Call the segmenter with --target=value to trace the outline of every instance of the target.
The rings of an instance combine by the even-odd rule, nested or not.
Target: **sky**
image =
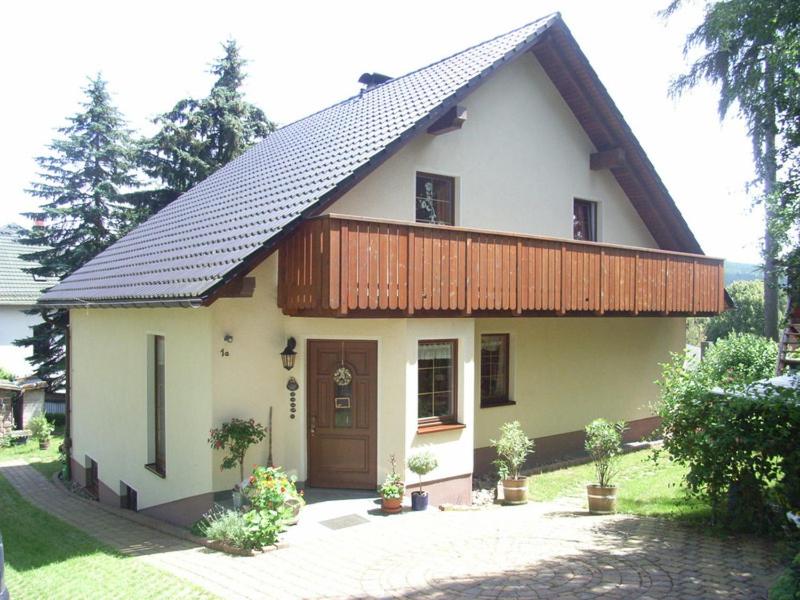
[[[549,0],[476,2],[441,0],[292,2],[141,0],[135,2],[72,0],[4,3],[0,11],[0,51],[5,85],[0,97],[4,142],[0,147],[0,223],[28,223],[18,213],[33,209],[38,201],[25,192],[38,175],[34,157],[47,153],[47,147],[66,118],[78,111],[87,77],[99,72],[108,80],[113,99],[133,129],[143,134],[153,133],[152,118],[170,109],[179,98],[206,95],[214,79],[207,72],[209,63],[221,53],[220,43],[234,37],[249,61],[245,92],[248,100],[262,108],[271,120],[284,125],[357,93],[360,73],[372,71],[398,76],[558,10],[663,179],[706,254],[744,262],[759,262],[763,217],[761,208],[751,208],[756,189],[747,189],[754,176],[751,148],[744,123],[734,114],[721,123],[717,113],[717,91],[705,84],[675,100],[667,95],[670,81],[687,67],[682,51],[684,36],[702,20],[702,3],[694,3],[666,22],[656,14],[668,1],[634,0]]]

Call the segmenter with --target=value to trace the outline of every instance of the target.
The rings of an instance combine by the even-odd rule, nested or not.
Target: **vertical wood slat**
[[[346,314],[353,310],[414,312],[420,310],[472,312],[476,310],[521,314],[529,311],[564,314],[571,312],[619,313],[712,314],[724,309],[724,264],[717,260],[648,251],[494,234],[380,222],[332,218],[305,221],[292,236],[280,243],[278,261],[278,304],[286,314]]]

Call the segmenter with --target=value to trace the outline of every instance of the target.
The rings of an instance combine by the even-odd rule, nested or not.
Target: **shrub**
[[[15,376],[9,371],[1,367],[0,368],[0,380],[13,381],[15,380]]]
[[[619,457],[622,452],[622,433],[625,427],[624,422],[617,422],[613,423],[599,417],[585,427],[586,436],[585,447],[594,463],[598,484],[602,487],[610,487],[616,474],[616,468]]]
[[[410,470],[419,476],[419,492],[423,493],[422,484],[422,477],[438,467],[438,461],[434,455],[428,451],[424,451],[411,456],[408,460],[407,465]]]
[[[742,334],[732,333],[727,337],[716,342],[708,348],[702,362],[701,369],[706,372],[714,384],[727,389],[739,385],[748,384],[774,375],[778,349],[776,343],[762,336],[746,333]]]
[[[39,414],[31,419],[29,423],[29,428],[33,437],[40,442],[44,442],[50,439],[54,429],[54,425],[48,420],[44,414]]]
[[[228,454],[222,459],[221,470],[239,467],[240,473],[239,481],[244,480],[244,472],[243,465],[246,453],[251,445],[261,442],[267,436],[267,431],[260,423],[256,423],[253,419],[245,420],[235,418],[228,422],[224,423],[221,427],[210,430],[208,442],[216,450],[228,450]]]
[[[234,547],[247,550],[258,549],[276,542],[279,534],[283,529],[277,512],[266,510],[252,510],[245,513],[227,509],[217,506],[204,516],[194,529],[209,539],[222,542]]]
[[[282,520],[290,518],[292,510],[286,503],[289,498],[304,504],[302,494],[295,488],[296,477],[288,477],[280,467],[256,467],[253,471],[243,492],[253,508],[259,511],[275,511]]]
[[[800,599],[800,552],[794,558],[791,564],[769,591],[769,600],[796,600]]]
[[[490,440],[491,445],[496,449],[497,457],[494,463],[501,479],[511,478],[518,479],[520,470],[528,456],[534,452],[534,442],[528,438],[518,421],[514,421],[503,424],[500,429],[501,434],[499,440]]]

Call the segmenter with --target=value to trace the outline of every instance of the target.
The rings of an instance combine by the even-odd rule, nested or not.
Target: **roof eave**
[[[35,305],[40,308],[55,309],[96,308],[172,308],[176,307],[187,308],[196,308],[203,305],[203,297],[185,298],[135,298],[113,299],[99,299],[89,300],[81,299],[41,300]]]

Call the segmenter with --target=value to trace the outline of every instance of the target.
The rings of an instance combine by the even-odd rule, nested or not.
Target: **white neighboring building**
[[[31,366],[26,360],[31,354],[31,348],[14,346],[14,341],[30,335],[31,328],[42,321],[38,316],[24,313],[34,306],[42,290],[50,287],[56,283],[57,279],[36,279],[24,270],[33,264],[22,259],[20,255],[36,251],[38,247],[26,246],[18,242],[18,230],[12,226],[0,227],[0,366],[19,378],[32,372]]]

